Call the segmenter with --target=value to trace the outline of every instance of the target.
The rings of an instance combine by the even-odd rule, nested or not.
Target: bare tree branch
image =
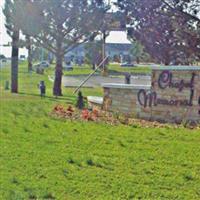
[[[198,18],[198,17],[187,12],[183,10],[180,10],[174,7],[169,3],[165,0],[162,1],[162,2],[171,9],[171,10],[176,12],[180,14],[185,16],[186,17],[194,20],[198,22],[199,24],[200,22],[200,18]]]

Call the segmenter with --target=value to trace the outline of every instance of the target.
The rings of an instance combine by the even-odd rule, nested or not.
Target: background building
[[[113,62],[131,62],[131,58],[130,51],[132,46],[131,44],[119,43],[106,43],[106,48],[105,46],[106,52],[106,56],[109,56],[109,60]],[[85,46],[87,44],[81,44],[75,48],[71,51],[66,54],[65,55],[65,62],[73,62],[77,64],[79,64],[83,63],[86,55],[86,51]]]

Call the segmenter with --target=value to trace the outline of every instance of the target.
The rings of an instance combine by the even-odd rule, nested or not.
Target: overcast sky
[[[4,54],[9,57],[10,57],[10,52],[11,54],[10,48],[6,47],[6,48],[1,46],[3,44],[5,44],[12,40],[11,39],[7,34],[6,31],[4,24],[5,24],[5,20],[4,16],[2,12],[2,9],[4,5],[5,0],[0,0],[0,50],[0,54]],[[106,42],[109,43],[130,43],[127,39],[127,37],[126,32],[112,31],[108,37],[107,38]],[[26,51],[22,50],[21,51],[20,53],[27,54]]]

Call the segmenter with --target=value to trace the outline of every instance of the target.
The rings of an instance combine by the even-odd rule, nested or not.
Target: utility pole
[[[40,61],[42,62],[44,59],[44,50],[41,46],[41,54]]]
[[[106,38],[109,34],[109,33],[106,27],[107,27],[107,23],[109,22],[105,21],[104,21],[103,25],[102,34],[102,60],[104,60],[104,62],[102,64],[102,74],[103,76],[107,76],[108,74],[108,70],[106,64],[107,59],[105,59],[106,57]],[[107,3],[108,6],[112,5],[111,4],[111,0],[108,0]]]
[[[106,39],[106,35],[104,30],[102,33],[102,60],[105,60],[106,50],[105,51]],[[103,75],[105,76],[107,72],[106,73],[106,68],[105,63],[104,61],[102,66],[103,70]]]

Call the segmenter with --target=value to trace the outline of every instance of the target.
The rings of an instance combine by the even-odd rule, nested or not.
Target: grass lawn
[[[64,97],[56,99],[51,96],[51,91],[52,83],[48,81],[46,75],[26,74],[26,64],[21,64],[19,76],[20,91],[20,95],[13,95],[3,89],[5,80],[9,80],[9,68],[1,68],[0,75],[0,179],[0,199],[7,200],[36,199],[76,199],[154,199],[200,199],[200,134],[199,130],[191,130],[182,128],[176,129],[172,127],[164,128],[152,128],[146,129],[135,126],[129,127],[121,125],[115,126],[90,122],[80,122],[60,120],[53,119],[49,114],[56,103],[62,104],[75,103],[75,97],[70,89],[64,89]],[[47,87],[47,98],[41,99],[38,95],[37,83],[41,80],[45,80]],[[101,89],[83,89],[84,95],[101,95]]]
[[[132,74],[149,74],[151,73],[151,69],[150,66],[137,66],[137,65],[134,67],[122,67],[118,64],[110,64],[108,68],[109,69],[109,73],[111,74],[113,73],[117,73],[128,72]]]
[[[132,74],[150,74],[151,72],[151,68],[148,66],[144,67],[139,66],[133,67],[122,67],[118,64],[111,64],[108,66],[109,74],[110,75],[120,75],[124,73],[124,72],[128,72]],[[92,67],[88,65],[78,66],[74,65],[76,66],[73,66],[73,70],[71,71],[64,71],[64,75],[68,76],[73,75],[87,75],[93,72]],[[50,74],[53,74],[53,70],[55,66],[55,64],[54,64],[50,66],[52,67],[50,68],[52,69],[48,70]],[[97,71],[96,74],[101,74],[101,72],[99,71]]]

